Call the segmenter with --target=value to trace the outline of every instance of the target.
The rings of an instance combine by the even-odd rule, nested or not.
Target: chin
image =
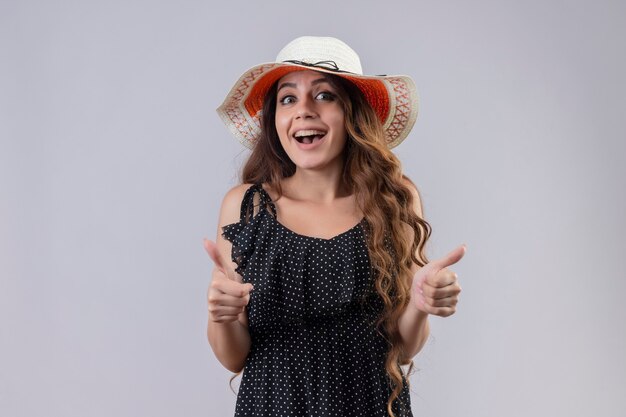
[[[324,167],[328,164],[323,162],[311,160],[295,160],[297,161],[293,161],[296,166],[297,169],[301,169],[310,170],[325,168]]]
[[[311,157],[307,158],[296,158],[292,160],[298,169],[313,170],[320,170],[334,165],[337,161],[337,157],[328,159],[329,158],[320,158]]]

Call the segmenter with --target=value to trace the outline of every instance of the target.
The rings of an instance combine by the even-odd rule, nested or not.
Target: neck
[[[343,183],[342,175],[343,165],[336,165],[335,167],[322,170],[310,170],[297,168],[294,175],[283,180],[283,191],[286,196],[292,199],[304,201],[308,201],[322,204],[331,202],[339,198],[347,196],[349,193],[348,187]]]

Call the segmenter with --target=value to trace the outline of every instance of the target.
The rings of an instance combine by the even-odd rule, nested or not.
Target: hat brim
[[[419,101],[415,84],[410,77],[403,75],[363,75],[337,71],[330,69],[289,63],[273,62],[254,66],[245,72],[236,82],[222,104],[216,109],[219,116],[235,137],[246,147],[253,148],[261,133],[260,117],[265,96],[274,82],[291,72],[305,70],[312,70],[344,77],[352,82],[361,90],[381,121],[385,134],[385,139],[389,148],[399,145],[407,136],[414,125],[418,115]]]

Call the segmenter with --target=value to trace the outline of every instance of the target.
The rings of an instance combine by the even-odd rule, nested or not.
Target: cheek
[[[281,141],[285,139],[287,135],[288,127],[288,118],[284,115],[279,114],[281,113],[276,113],[275,120],[275,126],[278,134]]]
[[[343,107],[336,102],[335,106],[326,113],[326,123],[330,125],[333,129],[338,130],[345,130],[345,117]]]
[[[337,132],[337,136],[341,136],[345,138],[347,136],[347,132],[345,126],[345,120],[342,114],[340,114],[336,116],[329,120],[329,123],[336,132]]]

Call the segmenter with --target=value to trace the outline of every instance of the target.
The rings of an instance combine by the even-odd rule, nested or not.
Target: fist
[[[447,317],[455,313],[461,288],[458,282],[458,278],[457,274],[447,268],[457,262],[464,256],[466,249],[465,245],[461,245],[443,258],[428,263],[423,267],[417,271],[413,278],[411,293],[411,302],[418,310],[426,313],[443,317]]]

